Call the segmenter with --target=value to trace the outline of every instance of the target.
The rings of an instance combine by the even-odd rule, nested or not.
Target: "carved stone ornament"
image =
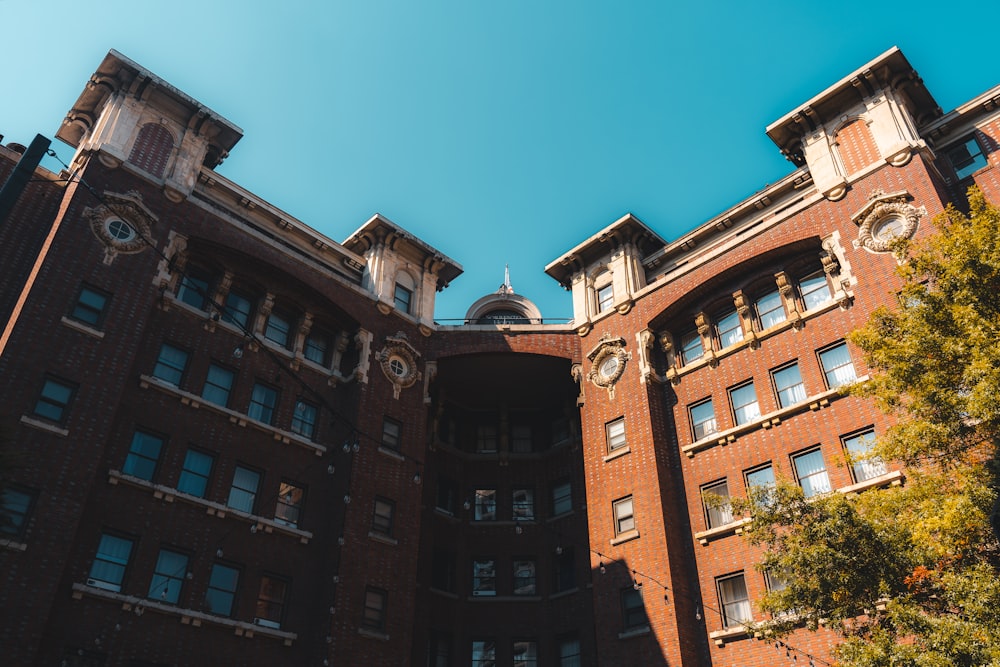
[[[417,369],[417,359],[420,355],[409,343],[406,336],[403,332],[398,332],[393,336],[386,337],[384,347],[376,354],[376,358],[380,365],[383,372],[393,385],[394,398],[398,399],[401,389],[413,386],[421,377],[421,373]]]
[[[86,209],[83,214],[94,234],[105,247],[105,263],[110,264],[118,253],[127,254],[140,252],[153,242],[151,231],[157,219],[143,203],[141,195],[134,190],[123,194],[104,192],[102,196],[104,202],[101,206]]]
[[[900,238],[911,238],[916,231],[920,218],[927,214],[924,207],[918,208],[909,203],[910,195],[904,191],[887,194],[883,191],[877,190],[872,192],[866,205],[851,218],[859,225],[858,238],[853,242],[854,248],[863,247],[872,252],[880,253],[889,252],[893,241]]]
[[[627,361],[632,357],[624,348],[627,342],[621,337],[612,337],[608,334],[603,334],[597,346],[587,355],[591,362],[591,369],[586,378],[595,385],[599,387],[608,389],[613,397],[613,388],[624,372]]]

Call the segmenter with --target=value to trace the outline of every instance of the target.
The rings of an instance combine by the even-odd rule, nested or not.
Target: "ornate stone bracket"
[[[870,252],[879,253],[889,252],[894,241],[901,238],[912,238],[916,231],[920,218],[927,214],[926,208],[922,206],[918,208],[908,202],[913,198],[905,191],[886,193],[881,190],[875,190],[870,194],[868,203],[852,216],[852,220],[859,226],[858,238],[852,242],[855,248],[863,247]]]
[[[680,383],[680,375],[677,370],[676,357],[672,335],[668,332],[659,333],[658,341],[666,358],[667,369],[665,374],[665,378],[670,381],[671,384],[675,386]]]
[[[430,393],[430,386],[437,374],[437,362],[433,361],[425,361],[424,388],[424,396],[423,400],[425,405],[432,405],[432,399]]]
[[[653,347],[656,341],[656,337],[653,331],[647,328],[636,333],[637,349],[639,353],[639,358],[640,382],[644,384],[650,382],[659,384],[664,382],[665,378],[657,374],[652,364],[651,355]]]
[[[364,329],[360,329],[354,338],[356,348],[360,351],[359,356],[358,363],[354,370],[354,374],[358,379],[360,383],[367,384],[369,379],[370,361],[373,338],[373,333]]]
[[[741,290],[733,293],[734,304],[739,317],[745,340],[747,340],[751,349],[759,349],[760,343],[753,324],[753,316],[749,301]]]
[[[704,356],[703,357],[711,368],[716,368],[719,363],[712,344],[711,326],[709,317],[705,312],[701,312],[696,315],[695,320],[697,331],[701,339]]]
[[[614,398],[614,386],[623,375],[627,361],[631,359],[631,354],[625,351],[626,341],[622,338],[612,336],[606,333],[600,338],[597,346],[587,355],[591,363],[591,369],[587,375],[587,379],[598,387],[608,389],[609,398]]]
[[[104,191],[102,198],[104,203],[94,208],[85,208],[83,215],[94,234],[105,247],[104,263],[109,266],[118,254],[132,254],[140,252],[148,246],[155,246],[155,241],[152,236],[152,228],[158,218],[143,204],[141,194],[134,190],[123,194]],[[128,230],[114,223],[119,221],[127,224]]]
[[[420,356],[419,352],[409,343],[405,333],[399,331],[395,335],[386,337],[383,348],[375,355],[385,376],[389,379],[393,386],[393,396],[397,400],[402,389],[412,386],[422,377],[417,368],[417,360]]]

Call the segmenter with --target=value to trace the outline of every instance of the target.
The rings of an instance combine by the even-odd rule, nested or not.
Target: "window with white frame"
[[[703,342],[700,334],[696,331],[692,331],[681,336],[680,343],[680,356],[682,365],[690,364],[700,359],[704,356],[704,351]]]
[[[103,533],[88,576],[87,584],[96,587],[115,592],[121,592],[126,570],[128,566],[134,544],[133,540],[109,534]]]
[[[272,576],[266,575],[261,577],[256,604],[254,621],[258,625],[278,629],[281,625],[288,589],[288,581]]]
[[[160,549],[147,596],[148,598],[175,605],[179,599],[180,593],[187,574],[189,559],[188,555],[169,549]]]
[[[737,425],[747,424],[759,418],[761,414],[755,391],[754,383],[751,381],[738,386],[729,390],[730,399],[732,406],[734,418]]]
[[[396,282],[394,289],[394,307],[401,312],[409,314],[412,312],[414,290],[411,285],[405,285],[400,282]],[[410,277],[404,276],[408,283]],[[404,278],[401,274],[400,279]]]
[[[833,389],[852,383],[858,378],[846,343],[841,343],[819,352],[819,358],[824,374],[828,388]]]
[[[829,493],[832,489],[820,448],[815,448],[809,451],[793,456],[792,461],[798,482],[806,498],[825,493]]]
[[[209,367],[202,393],[202,397],[206,400],[212,403],[220,406],[227,407],[232,388],[235,378],[235,372],[218,364],[212,363]]]
[[[716,582],[724,628],[737,628],[745,626],[753,620],[752,610],[743,573],[718,578]]]
[[[959,143],[945,150],[944,153],[954,169],[959,182],[971,177],[976,171],[988,165],[988,161],[982,148],[974,135],[967,137]]]
[[[534,496],[533,489],[529,488],[515,488],[512,493],[512,515],[514,520],[534,520],[535,516],[534,509]]]
[[[237,568],[219,563],[214,563],[210,575],[205,598],[205,608],[209,613],[228,617],[232,614],[240,577],[240,572]]]
[[[472,573],[473,577],[472,586],[472,592],[473,596],[496,596],[496,583],[495,558],[478,558],[472,561]]]
[[[734,310],[719,317],[716,321],[715,326],[720,348],[726,348],[742,341],[744,337],[741,321],[738,313]]]
[[[620,598],[623,627],[623,631],[636,630],[648,626],[648,620],[644,605],[641,587],[630,586],[620,590]]]
[[[854,481],[858,483],[885,475],[887,471],[887,467],[884,461],[871,455],[871,450],[875,443],[875,429],[869,428],[842,438],[843,445],[847,451],[851,465]]]
[[[27,528],[28,520],[36,494],[25,489],[17,488],[6,484],[0,492],[0,536],[17,539],[23,537]]]
[[[513,661],[513,667],[537,667],[538,663],[538,657],[537,642],[533,640],[515,640],[512,647]]]
[[[496,489],[491,489],[479,488],[474,491],[475,495],[474,501],[474,517],[476,521],[492,521],[496,520]]]
[[[164,440],[159,436],[140,430],[136,430],[133,435],[128,454],[122,467],[122,473],[148,481],[152,480],[156,471]]]
[[[275,408],[277,404],[278,396],[277,390],[263,383],[255,383],[252,391],[250,403],[248,407],[247,414],[249,417],[265,424],[271,424],[273,420]]]
[[[162,343],[159,355],[153,371],[153,376],[175,386],[179,386],[184,374],[189,356],[187,351],[167,343]]]
[[[822,270],[802,278],[799,282],[799,289],[805,312],[826,304],[833,298],[830,289],[825,273]]]
[[[566,481],[555,484],[551,490],[552,512],[553,516],[558,516],[573,511],[571,482]]]
[[[600,274],[595,280],[595,285],[597,308],[598,313],[604,312],[612,309],[614,304],[614,292],[611,273],[606,271]]]
[[[780,407],[784,408],[804,401],[807,397],[798,364],[792,363],[775,370],[771,374]]]
[[[745,472],[744,476],[748,495],[754,502],[761,503],[767,503],[772,490],[775,488],[776,481],[774,471],[772,465],[766,464]]]
[[[559,640],[559,660],[558,667],[581,667],[581,651],[579,638],[571,637]]]
[[[733,515],[730,503],[730,495],[727,480],[723,479],[703,486],[701,490],[707,525],[709,529],[727,525],[733,522]]]
[[[227,503],[229,507],[248,513],[253,513],[261,477],[261,473],[242,466],[236,466],[234,473],[233,480]]]
[[[303,356],[308,360],[322,366],[328,366],[331,361],[331,352],[332,348],[331,337],[326,331],[320,328],[314,327],[310,331],[304,342],[303,351]]]
[[[178,491],[200,498],[204,498],[214,462],[214,456],[194,449],[189,449],[186,453],[177,485]]]
[[[613,502],[613,510],[615,525],[615,535],[621,535],[626,534],[635,530],[636,526],[634,512],[634,508],[633,497],[630,495]]]
[[[607,451],[610,453],[625,447],[627,445],[625,429],[625,422],[624,418],[620,418],[606,424],[606,433]]]
[[[282,347],[286,348],[290,347],[291,343],[292,316],[279,310],[273,310],[268,317],[264,329],[264,337]]]
[[[536,583],[536,567],[534,559],[524,558],[513,559],[513,591],[514,595],[535,595],[537,590]]]
[[[33,411],[34,416],[39,417],[50,422],[61,425],[65,423],[68,409],[77,388],[73,385],[50,377],[45,380]]]
[[[103,322],[108,302],[110,298],[107,293],[83,284],[78,292],[77,299],[70,312],[69,317],[74,320],[93,327],[100,327]]]
[[[472,656],[471,667],[496,667],[496,645],[494,640],[475,640],[472,643],[471,657]]]
[[[283,480],[279,485],[279,489],[274,521],[280,524],[291,527],[298,527],[300,523],[304,500],[305,491],[303,487],[295,483]]]
[[[393,536],[394,521],[395,503],[388,499],[380,497],[376,497],[374,501],[372,521],[372,532],[378,535],[389,537]]]
[[[717,424],[714,413],[714,409],[712,399],[710,398],[693,405],[689,409],[689,416],[694,440],[697,441],[714,433],[717,431]]]
[[[369,586],[366,589],[362,625],[366,629],[377,631],[384,631],[386,623],[387,591]]]
[[[395,451],[400,450],[401,423],[388,417],[383,417],[383,424],[381,442],[382,446]]]
[[[771,327],[786,321],[787,316],[785,310],[783,300],[779,292],[776,290],[759,297],[755,303],[755,307],[760,325],[763,331]]]
[[[313,439],[315,435],[318,411],[316,406],[300,399],[296,401],[293,413],[291,424],[291,431],[309,439]]]

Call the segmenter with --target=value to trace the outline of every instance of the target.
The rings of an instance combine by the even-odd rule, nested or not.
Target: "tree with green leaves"
[[[900,462],[906,484],[846,496],[835,493],[807,500],[796,485],[781,481],[774,488],[756,489],[737,509],[753,518],[745,534],[766,553],[759,566],[775,583],[759,604],[773,619],[759,624],[758,631],[779,636],[802,626],[832,628],[843,638],[834,651],[839,666],[1000,666],[1000,543],[998,539],[998,492],[1000,437],[1000,211],[973,188],[968,216],[951,207],[935,219],[938,232],[921,242],[899,241],[894,246],[904,284],[898,308],[878,308],[850,340],[863,351],[873,376],[849,391],[873,399],[896,423],[878,438],[868,457]]]

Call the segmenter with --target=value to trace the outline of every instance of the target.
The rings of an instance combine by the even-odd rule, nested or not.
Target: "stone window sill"
[[[603,457],[603,462],[608,462],[613,460],[622,456],[630,453],[630,447],[626,445],[614,451]]]
[[[728,628],[711,632],[709,636],[716,646],[721,647],[727,643],[739,639],[744,639],[750,637],[750,630],[749,626],[736,626],[738,627]]]
[[[398,539],[385,535],[369,531],[368,537],[373,540],[389,545],[394,546],[398,545]]]
[[[79,600],[86,596],[121,603],[122,611],[132,611],[138,615],[147,610],[167,615],[179,617],[181,624],[199,627],[203,624],[212,625],[233,629],[235,635],[250,639],[257,635],[282,641],[285,646],[291,646],[297,638],[297,634],[233,619],[209,614],[191,609],[182,608],[139,597],[127,595],[77,583],[72,584],[72,598]]]
[[[732,534],[741,534],[744,526],[752,521],[748,518],[743,518],[727,524],[693,534],[695,538],[701,545],[706,545],[711,541]]]
[[[151,492],[154,497],[168,503],[178,500],[197,506],[205,507],[207,514],[223,519],[229,516],[253,525],[259,530],[268,533],[276,532],[297,538],[303,544],[308,544],[313,536],[311,532],[285,525],[273,519],[245,512],[211,501],[184,493],[174,488],[158,484],[129,475],[123,473],[115,469],[109,469],[108,474],[108,483],[114,485],[122,482]]]
[[[390,637],[389,634],[379,631],[361,627],[357,629],[360,636],[383,641],[389,641]]]
[[[328,451],[326,447],[289,431],[283,430],[253,419],[244,414],[210,402],[198,396],[151,376],[140,375],[140,388],[147,389],[151,387],[178,398],[181,403],[196,409],[205,408],[228,417],[231,422],[243,427],[249,425],[271,435],[277,441],[287,444],[293,444],[313,451],[316,456],[321,456]]]
[[[11,539],[3,538],[5,539],[0,539],[0,548],[15,551],[23,552],[27,550],[27,545],[28,544]]]
[[[638,530],[631,530],[620,534],[614,538],[610,540],[611,546],[617,546],[640,537]]]
[[[618,639],[627,639],[646,635],[650,634],[651,630],[650,625],[646,625],[624,631],[618,634]]]
[[[60,321],[63,325],[97,339],[103,339],[105,336],[105,332],[94,328],[81,322],[63,316]]]
[[[871,488],[889,486],[901,486],[905,480],[902,472],[897,470],[844,487],[838,488],[837,491],[842,494],[856,494]]]
[[[24,414],[20,419],[20,422],[30,427],[45,431],[64,437],[70,435],[68,430],[57,425],[30,417]]]

